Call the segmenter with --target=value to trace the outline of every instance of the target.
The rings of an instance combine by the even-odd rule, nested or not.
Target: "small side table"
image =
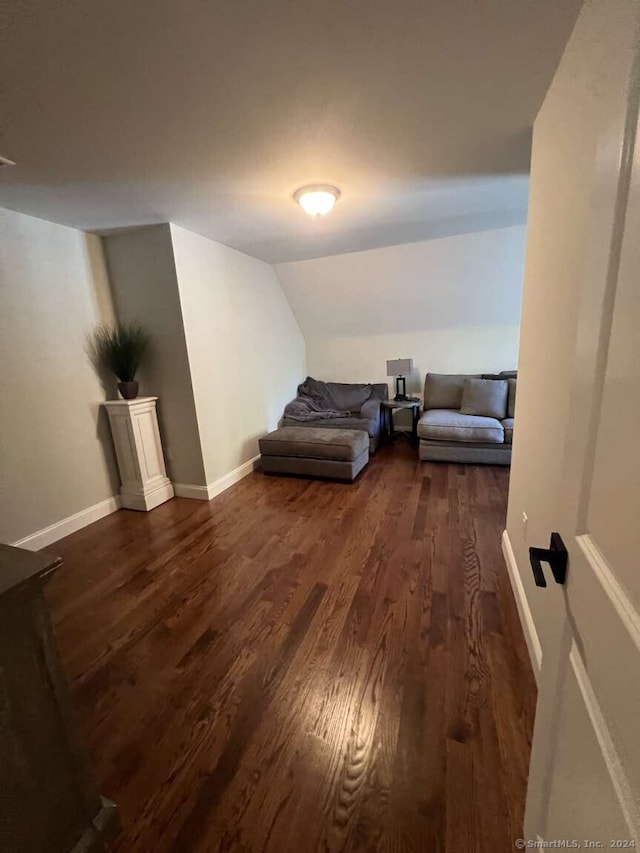
[[[122,507],[142,511],[149,511],[174,496],[174,490],[166,472],[156,413],[156,397],[144,397],[131,400],[116,400],[103,403],[108,413],[121,479],[120,497]]]
[[[392,440],[401,432],[395,430],[393,416],[394,411],[403,409],[407,409],[411,410],[412,416],[412,427],[410,435],[412,440],[417,443],[418,438],[417,433],[417,427],[420,416],[421,408],[421,402],[418,400],[407,400],[403,401],[389,400],[383,400],[381,406],[383,432],[387,440]]]

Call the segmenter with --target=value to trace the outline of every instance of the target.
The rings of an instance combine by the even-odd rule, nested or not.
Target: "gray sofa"
[[[297,398],[286,406],[280,426],[307,427],[329,429],[363,430],[368,433],[370,453],[374,453],[379,445],[381,438],[382,421],[381,416],[381,401],[388,398],[388,387],[386,383],[365,384],[325,382],[321,383],[308,377],[299,387]],[[317,390],[317,386],[322,386],[323,394],[316,394],[313,400],[317,412],[309,411],[305,413],[304,408],[298,405],[300,401],[311,400],[304,395],[310,389]],[[331,417],[332,411],[343,414],[339,417]],[[326,411],[320,410],[326,405]]]
[[[517,378],[517,371],[504,371],[498,374],[452,375],[444,374],[427,374],[425,381],[423,413],[418,423],[419,453],[420,460],[509,465],[511,460]]]

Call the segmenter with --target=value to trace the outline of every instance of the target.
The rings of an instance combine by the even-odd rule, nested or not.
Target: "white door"
[[[640,142],[637,137],[640,93],[638,39],[640,20],[640,0],[593,0],[586,4],[569,48],[583,57],[572,66],[585,75],[584,86],[594,86],[593,101],[598,126],[594,141],[588,237],[578,248],[583,260],[574,361],[571,376],[571,404],[565,441],[563,475],[560,479],[556,528],[568,550],[568,570],[564,586],[555,583],[549,564],[543,563],[549,619],[542,662],[525,821],[525,847],[536,841],[602,849],[640,849]],[[535,146],[555,145],[548,127],[543,137],[534,140],[534,160],[546,154]],[[536,546],[547,548],[549,541],[535,541]]]

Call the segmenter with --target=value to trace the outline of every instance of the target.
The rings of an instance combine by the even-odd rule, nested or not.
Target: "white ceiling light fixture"
[[[314,217],[322,216],[327,214],[332,210],[340,196],[340,190],[334,186],[328,185],[310,185],[299,188],[294,194],[293,198],[305,212]]]

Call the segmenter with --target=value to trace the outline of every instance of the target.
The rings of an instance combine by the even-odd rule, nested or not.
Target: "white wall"
[[[140,394],[158,396],[157,411],[168,475],[173,482],[206,486],[204,465],[177,281],[169,224],[160,224],[111,235],[105,238],[105,250],[117,314],[121,321],[137,321],[150,332],[150,345],[139,373]]]
[[[171,236],[207,481],[211,484],[258,454],[258,438],[276,426],[286,403],[295,396],[296,386],[304,378],[306,369],[304,340],[272,267],[263,262],[171,224]]]
[[[104,242],[119,319],[138,319],[152,331],[152,349],[140,375],[142,393],[160,395],[159,414],[170,474],[173,480],[202,487],[216,482],[258,454],[258,437],[274,427],[307,371],[321,378],[350,381],[384,380],[386,358],[413,356],[420,372],[497,370],[515,366],[517,348],[523,230],[519,227],[277,266],[277,276],[272,266],[176,226],[159,225],[110,236]],[[116,392],[114,384],[105,390],[84,354],[85,334],[98,323],[115,319],[100,239],[72,229],[2,210],[2,356],[0,366],[3,401],[1,420],[3,499],[1,537],[12,542],[113,496],[119,489],[107,422],[98,403]]]
[[[417,371],[411,382],[413,390],[419,391],[426,372],[487,372],[515,367],[517,362],[524,256],[525,226],[517,226],[367,251],[276,265],[276,272],[306,338],[309,374],[321,379],[341,381],[385,381],[386,359],[412,356]]]
[[[111,321],[113,315],[99,238],[59,225],[0,209],[0,385],[2,396],[0,411],[0,540],[12,543],[115,495],[119,485],[107,420],[99,404],[106,398],[105,391],[89,363],[84,351],[86,334],[98,323]]]

